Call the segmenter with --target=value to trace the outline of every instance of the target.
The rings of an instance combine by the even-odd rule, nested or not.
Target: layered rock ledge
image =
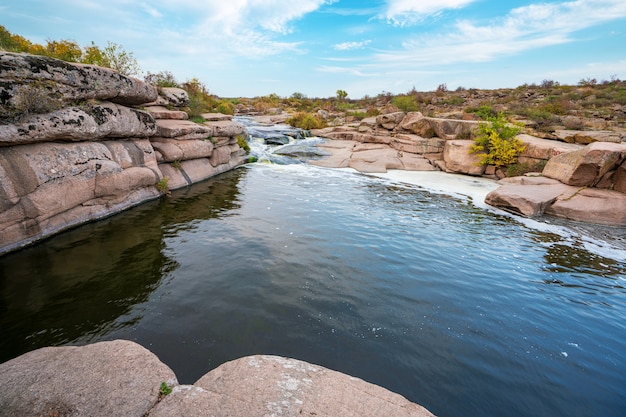
[[[230,116],[208,118],[206,123],[191,123],[184,109],[190,99],[184,90],[176,88],[160,89],[107,68],[69,63],[46,57],[0,52],[0,231],[0,254],[15,250],[69,228],[108,216],[162,195],[173,189],[184,187],[234,168],[244,162],[245,152],[238,146],[237,135],[243,134],[243,127],[233,122]]]
[[[132,341],[116,340],[84,346],[48,347],[30,352],[0,365],[0,416],[106,416],[143,417],[195,416],[214,417],[311,416],[357,417],[370,416],[419,417],[434,417],[429,411],[397,394],[363,380],[302,361],[276,356],[259,355],[246,357],[228,362],[209,372],[192,385],[180,385],[173,371],[148,350]],[[165,396],[160,388],[164,382],[172,390]]]
[[[577,221],[616,226],[626,226],[626,144],[618,133],[602,131],[562,131],[563,141],[540,138],[523,133],[517,136],[526,146],[517,162],[532,172],[516,177],[508,177],[506,172],[493,166],[482,166],[477,155],[470,153],[477,121],[455,120],[425,117],[419,112],[396,112],[362,120],[358,125],[337,127],[318,130],[312,133],[332,140],[317,146],[330,154],[327,158],[309,162],[315,165],[334,168],[352,168],[365,173],[383,173],[390,169],[417,171],[439,170],[450,173],[487,177],[500,180],[501,187],[488,194],[485,200],[487,204],[524,216],[552,215]]]

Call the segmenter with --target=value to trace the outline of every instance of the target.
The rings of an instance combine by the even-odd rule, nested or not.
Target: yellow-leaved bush
[[[481,159],[480,165],[493,165],[498,168],[515,163],[519,154],[525,150],[525,144],[515,136],[522,130],[519,126],[509,123],[503,114],[499,113],[496,117],[488,117],[485,121],[480,123],[476,137],[470,151],[472,153],[478,154]]]

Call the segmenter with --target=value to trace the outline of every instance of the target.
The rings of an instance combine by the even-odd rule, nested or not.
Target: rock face
[[[413,417],[434,417],[428,410],[388,390],[338,372],[297,360],[274,356],[250,356],[226,363],[206,374],[193,385],[179,385],[173,372],[149,351],[132,342],[119,340],[80,347],[43,348],[26,354],[0,365],[0,416],[144,416],[159,417],[176,416],[251,417],[308,415],[346,417],[378,416]],[[165,396],[158,395],[163,381],[173,388],[171,393]]]
[[[0,231],[0,254],[14,250],[71,227],[108,216],[161,195],[169,189],[187,186],[243,164],[245,152],[238,146],[237,137],[244,129],[229,119],[198,124],[186,120],[189,116],[181,109],[171,110],[161,106],[147,106],[147,111],[130,105],[157,101],[168,107],[186,104],[189,98],[184,90],[174,88],[164,89],[166,96],[157,96],[157,88],[138,80],[123,76],[110,69],[69,63],[41,56],[0,52]]]

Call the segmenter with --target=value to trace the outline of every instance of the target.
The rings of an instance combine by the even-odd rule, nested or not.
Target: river
[[[399,173],[381,177],[296,164],[255,163],[246,166],[107,219],[71,230],[27,249],[0,258],[0,362],[42,346],[89,343],[120,338],[133,340],[148,348],[175,371],[181,383],[190,383],[226,361],[252,354],[277,354],[308,361],[367,380],[399,393],[441,417],[466,416],[624,416],[626,406],[626,229],[580,225],[551,219],[524,220],[492,210],[470,197],[474,180],[454,191],[446,174],[438,173],[419,187]]]

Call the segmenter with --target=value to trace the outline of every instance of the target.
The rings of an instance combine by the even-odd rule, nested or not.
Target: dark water
[[[625,416],[626,412],[626,267],[624,250],[589,246],[573,237],[538,231],[509,218],[477,208],[467,201],[426,192],[421,189],[344,172],[301,166],[256,165],[237,170],[106,220],[65,233],[29,249],[0,258],[0,362],[41,346],[85,343],[120,338],[135,340],[154,352],[177,373],[181,383],[190,383],[225,361],[256,353],[286,355],[339,370],[385,387],[423,405],[439,416]],[[606,231],[613,243],[624,242],[626,229]]]

